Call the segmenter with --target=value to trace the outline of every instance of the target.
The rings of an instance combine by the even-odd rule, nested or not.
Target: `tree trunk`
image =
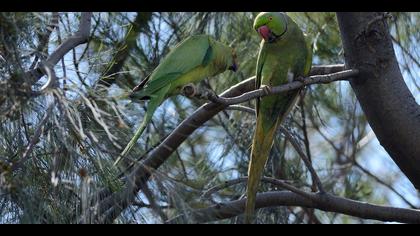
[[[404,82],[394,51],[387,23],[383,13],[361,12],[339,12],[337,14],[345,55],[346,67],[359,69],[359,76],[351,80],[350,83],[372,128],[381,144],[403,172],[418,190],[420,189],[420,108]]]

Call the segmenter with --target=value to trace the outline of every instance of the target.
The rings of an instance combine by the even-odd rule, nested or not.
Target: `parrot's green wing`
[[[175,80],[181,76],[182,76],[182,73],[176,72],[172,73],[169,73],[158,78],[154,80],[149,81],[143,88],[138,91],[135,92],[135,97],[141,98],[145,97],[149,97],[170,83],[170,82]]]
[[[177,46],[164,58],[159,66],[154,70],[146,84],[142,88],[135,91],[134,97],[136,98],[149,97],[165,86],[175,81],[182,76],[200,66],[205,66],[210,62],[213,55],[213,51],[210,42],[210,37],[206,35],[195,35],[197,36],[192,36],[182,42]]]
[[[156,76],[163,74],[171,73],[176,72],[187,72],[200,65],[209,63],[209,56],[211,56],[211,46],[210,42],[211,38],[207,35],[196,35],[190,37],[183,41],[174,48],[164,59],[161,63],[156,69]]]
[[[312,61],[313,53],[314,43],[310,37],[304,34],[305,39],[307,46],[308,53],[307,54],[305,67],[304,72],[304,76],[308,76],[312,66]]]
[[[257,61],[256,78],[255,85],[255,89],[259,89],[261,86],[262,71],[266,57],[266,50],[264,49],[264,45],[265,45],[262,41],[261,43],[259,55]],[[260,98],[257,98],[256,101],[256,115],[258,115],[259,108]]]

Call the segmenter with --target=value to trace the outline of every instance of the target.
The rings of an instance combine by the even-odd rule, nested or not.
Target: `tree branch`
[[[71,50],[77,46],[81,44],[86,43],[89,37],[91,22],[92,12],[82,12],[78,31],[73,35],[67,38],[63,43],[59,45],[53,53],[46,59],[45,64],[50,65],[53,67]],[[30,77],[33,82],[38,81],[44,74],[41,68],[36,68],[36,69],[26,72],[26,75]]]
[[[40,140],[41,135],[44,131],[45,126],[49,119],[52,113],[55,103],[56,102],[52,102],[48,107],[44,115],[35,131],[33,136],[32,137],[21,158],[12,166],[12,170],[15,171],[23,166],[23,165],[29,158],[33,150],[33,149]]]
[[[377,20],[384,13],[362,12],[338,12],[337,16],[345,55],[346,67],[357,68],[360,72],[358,77],[351,80],[350,83],[365,115],[380,143],[403,172],[413,184],[415,188],[420,189],[420,144],[420,107],[405,83],[398,64],[386,20]]]
[[[310,208],[315,208],[324,211],[340,213],[366,219],[370,219],[391,222],[414,223],[420,223],[420,211],[416,210],[374,205],[335,196],[326,193],[322,194],[318,193],[307,193],[312,198],[305,198],[296,193],[288,191],[276,191],[257,194],[256,205],[256,209],[280,206],[298,206]],[[177,220],[187,216],[194,219],[196,223],[203,223],[218,220],[226,219],[243,214],[245,206],[246,199],[241,199],[222,204],[217,204],[208,208],[197,210],[185,215],[177,216],[166,223],[177,223]]]
[[[256,98],[270,95],[283,93],[292,90],[304,87],[305,86],[313,84],[324,84],[329,83],[340,80],[347,80],[352,77],[356,76],[358,73],[358,69],[354,69],[350,70],[347,70],[325,75],[316,75],[312,76],[288,83],[284,85],[273,87],[263,87],[259,89],[242,94],[240,96],[227,98],[220,97],[209,91],[201,92],[194,91],[188,86],[184,87],[184,93],[188,96],[192,95],[196,97],[207,99],[215,103],[219,103],[225,105],[232,105],[242,103]]]
[[[400,193],[390,184],[388,184],[376,176],[368,170],[361,165],[355,160],[354,161],[354,165],[358,168],[365,174],[372,178],[376,181],[389,189],[395,194],[403,201],[409,206],[414,209],[418,209],[420,208],[416,206],[410,202]]]
[[[261,180],[263,182],[269,183],[280,187],[281,188],[288,190],[308,199],[312,199],[313,195],[309,195],[304,191],[299,189],[287,183],[286,181],[268,177],[262,177]],[[204,192],[202,196],[203,198],[207,198],[214,193],[230,186],[245,182],[249,179],[248,178],[247,176],[236,179],[227,181],[226,181],[222,184],[213,187]]]
[[[227,107],[226,110],[233,110],[246,112],[251,114],[255,114],[255,109],[245,106],[237,105],[231,105]]]
[[[279,128],[280,130],[286,137],[290,142],[299,155],[310,172],[313,183],[315,183],[318,189],[321,193],[324,193],[325,191],[319,178],[310,161],[301,148],[296,140],[288,131],[288,130],[281,126]]]

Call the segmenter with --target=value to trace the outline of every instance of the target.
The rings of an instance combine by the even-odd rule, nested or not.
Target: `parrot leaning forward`
[[[260,50],[257,63],[256,74],[256,88],[279,86],[290,82],[294,79],[308,75],[312,61],[312,50],[303,33],[297,25],[289,16],[284,13],[263,12],[258,14],[254,21],[253,27],[263,39],[260,46]],[[277,128],[285,119],[295,104],[300,90],[294,90],[286,93],[267,96],[257,99],[256,106],[256,114],[257,118],[255,131],[252,144],[251,155],[248,171],[247,194],[247,198],[245,212],[245,223],[249,223],[253,222],[254,218],[256,195],[260,181],[262,177],[265,165],[269,156]]]
[[[232,48],[222,43],[215,40],[210,36],[206,35],[195,35],[189,37],[178,44],[161,62],[149,76],[133,89],[130,98],[138,100],[149,100],[146,113],[140,126],[133,137],[114,163],[114,166],[118,164],[121,159],[125,157],[137,141],[151,120],[156,109],[163,103],[166,98],[180,93],[185,85],[203,80],[204,78],[214,76],[228,70],[237,71],[236,54]]]

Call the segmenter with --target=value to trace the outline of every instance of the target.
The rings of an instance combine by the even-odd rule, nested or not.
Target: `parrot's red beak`
[[[271,36],[271,31],[268,26],[264,25],[260,27],[257,30],[260,35],[264,40],[268,42],[269,40],[270,42]]]

